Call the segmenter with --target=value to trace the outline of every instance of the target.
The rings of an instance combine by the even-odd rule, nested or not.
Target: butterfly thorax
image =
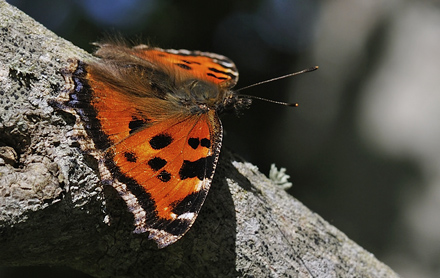
[[[181,105],[190,109],[192,113],[205,113],[211,110],[215,110],[219,112],[223,111],[227,107],[232,108],[237,99],[232,91],[218,87],[218,85],[196,79],[191,79],[183,82],[174,93],[179,99]]]

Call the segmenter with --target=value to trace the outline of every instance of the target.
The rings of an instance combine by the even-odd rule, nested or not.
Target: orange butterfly
[[[149,232],[149,239],[155,240],[159,248],[166,247],[181,238],[193,224],[207,195],[214,174],[222,142],[222,127],[218,114],[224,111],[247,108],[251,103],[250,98],[237,96],[231,89],[238,81],[238,72],[233,62],[224,56],[206,52],[153,48],[146,45],[140,45],[132,48],[115,44],[97,44],[99,48],[94,55],[101,58],[88,63],[77,61],[72,69],[64,73],[66,80],[73,87],[63,93],[53,105],[76,116],[75,135],[79,140],[82,150],[92,155],[97,159],[102,182],[113,186],[119,193],[134,216],[135,233]]]

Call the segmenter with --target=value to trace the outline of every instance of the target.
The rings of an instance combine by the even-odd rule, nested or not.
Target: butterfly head
[[[251,101],[249,98],[240,97],[231,90],[200,79],[189,79],[176,86],[177,87],[174,93],[181,105],[190,109],[192,113],[204,113],[210,110],[215,110],[220,114],[224,112],[239,111],[250,107]]]
[[[217,109],[218,113],[220,114],[224,112],[234,112],[237,114],[235,115],[240,115],[242,110],[249,109],[251,104],[252,104],[252,100],[250,98],[246,97],[242,97],[238,95],[234,92],[230,90],[230,95],[224,98],[222,103],[221,104]]]

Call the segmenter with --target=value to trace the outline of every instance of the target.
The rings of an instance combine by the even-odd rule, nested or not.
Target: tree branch
[[[236,277],[398,277],[394,272],[321,218],[312,212],[259,172],[256,167],[223,150],[216,175],[208,197],[196,222],[189,232],[175,244],[160,250],[144,235],[133,234],[133,218],[113,188],[102,187],[99,181],[96,162],[81,153],[76,143],[68,135],[72,130],[74,119],[53,109],[47,104],[48,99],[58,95],[65,83],[59,71],[68,66],[67,58],[87,59],[90,55],[57,36],[15,8],[0,0],[0,36],[2,40],[0,53],[0,266],[66,265],[97,277],[167,277],[171,276]]]

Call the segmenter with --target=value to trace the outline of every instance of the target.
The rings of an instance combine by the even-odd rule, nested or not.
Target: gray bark
[[[97,277],[295,277],[398,277],[393,271],[287,193],[272,181],[259,172],[257,168],[223,149],[210,193],[195,224],[185,236],[173,245],[160,250],[144,235],[132,234],[132,216],[112,188],[103,188],[99,181],[96,162],[81,153],[76,143],[68,135],[72,130],[74,121],[68,114],[55,111],[47,103],[47,99],[57,96],[65,83],[59,71],[68,66],[67,58],[87,59],[90,55],[49,31],[19,10],[0,0],[0,116],[0,266],[65,265]]]

